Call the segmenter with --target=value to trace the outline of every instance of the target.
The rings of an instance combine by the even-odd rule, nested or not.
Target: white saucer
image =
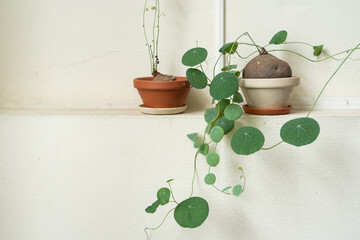
[[[187,105],[181,106],[182,107],[168,108],[151,108],[145,107],[142,103],[139,107],[140,112],[147,114],[158,115],[166,115],[177,114],[181,113],[185,111],[187,107]]]

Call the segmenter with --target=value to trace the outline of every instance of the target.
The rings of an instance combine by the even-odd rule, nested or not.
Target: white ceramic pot
[[[300,84],[300,77],[293,76],[288,78],[279,78],[257,79],[243,78],[239,78],[239,85],[243,93],[249,107],[260,108],[279,108],[288,107],[290,104],[290,100],[294,92],[295,87]]]

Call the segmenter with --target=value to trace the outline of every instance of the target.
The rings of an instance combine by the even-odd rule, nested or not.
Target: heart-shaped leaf
[[[199,133],[190,133],[192,134],[188,134],[187,137],[194,142],[195,142],[196,138],[197,140],[198,134]]]
[[[317,45],[319,46],[315,46],[313,47],[314,51],[313,54],[314,56],[318,56],[322,53],[323,47],[323,45]]]
[[[224,54],[226,53],[230,54],[234,54],[236,51],[238,47],[238,43],[236,42],[230,42],[232,43],[228,43],[222,46],[219,50],[219,52]]]
[[[270,44],[274,44],[278,45],[281,44],[285,42],[287,38],[287,32],[285,30],[277,32],[275,35],[274,35],[269,43]]]
[[[236,92],[233,96],[233,102],[240,103],[242,103],[244,101],[242,95],[238,92]]]
[[[201,71],[197,69],[193,68],[189,68],[186,72],[186,76],[188,80],[193,87],[198,89],[202,89],[206,87],[207,85],[207,78],[205,74]]]
[[[214,99],[218,100],[230,97],[231,96],[236,92],[238,91],[239,87],[239,85],[238,78],[236,77],[232,74],[228,72],[222,72],[215,76],[210,86],[210,94]]]
[[[225,192],[232,188],[232,186],[227,186],[229,187],[225,187],[222,191],[223,192]]]
[[[234,69],[235,69],[239,66],[237,65],[229,65],[224,67],[220,70],[223,71],[225,71],[223,72],[228,71]]]
[[[320,127],[317,121],[311,118],[307,118],[303,117],[305,118],[300,118],[288,121],[282,127],[280,133],[280,135],[283,141],[292,145],[297,146],[301,146],[309,144],[315,141],[319,135],[320,131]]]
[[[262,148],[263,145],[265,140],[264,136],[260,130],[256,128],[252,127],[242,127],[238,129],[237,129],[232,138],[231,142],[231,146],[234,152],[238,154],[245,155],[249,155],[258,151]]]
[[[189,66],[192,67],[197,65],[205,61],[207,57],[208,54],[206,49],[204,48],[196,47],[198,48],[193,48],[189,50],[184,54],[182,58],[182,62],[185,66]]]
[[[209,145],[205,143],[206,144],[202,144],[199,148],[199,153],[200,153],[205,156],[208,154],[209,150]]]
[[[179,204],[178,205],[175,209],[174,213],[174,217],[176,221],[181,227],[186,228],[194,228],[198,227],[205,221],[208,216],[209,212],[209,207],[207,202],[203,198],[197,197],[192,197],[190,198],[185,200]]]
[[[145,210],[147,213],[155,213],[160,203],[159,204],[159,200],[156,200],[152,205],[147,207]]]

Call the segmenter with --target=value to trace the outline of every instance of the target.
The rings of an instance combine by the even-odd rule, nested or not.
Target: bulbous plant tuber
[[[245,67],[243,73],[243,78],[284,78],[292,76],[292,72],[291,68],[288,63],[270,54],[263,47],[260,52],[260,55],[252,59]]]

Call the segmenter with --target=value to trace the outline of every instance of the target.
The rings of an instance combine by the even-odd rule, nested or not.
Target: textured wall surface
[[[143,116],[137,113],[126,114],[96,113],[89,112],[80,114],[37,114],[23,115],[1,114],[0,122],[0,239],[5,240],[53,240],[74,239],[78,240],[119,239],[145,239],[143,227],[157,225],[171,206],[161,207],[154,215],[146,214],[144,208],[154,201],[158,189],[166,185],[165,181],[174,177],[173,187],[177,201],[186,198],[190,192],[194,150],[191,143],[186,137],[186,133],[200,131],[205,127],[201,115],[187,114],[169,117],[159,117]],[[208,199],[210,206],[210,214],[204,225],[197,229],[181,229],[171,217],[158,231],[152,233],[152,239],[225,239],[230,240],[241,239],[312,240],[360,239],[360,210],[359,163],[360,149],[357,140],[360,133],[360,113],[335,115],[328,114],[314,114],[321,126],[321,134],[314,144],[300,148],[284,144],[271,151],[263,151],[251,156],[237,156],[223,144],[219,146],[221,162],[215,170],[219,186],[237,185],[239,176],[238,167],[243,166],[247,179],[246,191],[238,198],[223,195],[201,181],[207,172],[206,164],[203,157],[199,157],[198,166],[199,179],[195,184],[195,194]],[[274,117],[245,117],[243,124],[259,127],[264,132],[266,139],[265,146],[270,146],[279,140],[279,128],[285,121],[303,115],[294,113],[288,116]]]
[[[135,108],[141,101],[132,85],[133,77],[149,75],[149,64],[141,28],[143,1],[55,0],[0,0],[0,232],[0,240],[92,240],[145,239],[144,226],[157,226],[167,211],[163,207],[154,215],[145,214],[144,209],[155,200],[156,191],[172,178],[176,198],[180,201],[190,195],[194,150],[185,134],[193,132],[202,132],[205,127],[201,111],[210,103],[206,90],[192,90],[188,100],[189,110],[184,114],[173,116],[155,116],[141,115]],[[179,228],[171,216],[161,229],[151,234],[152,239],[267,240],[360,240],[360,179],[359,110],[342,111],[315,111],[314,116],[322,126],[320,136],[314,144],[300,148],[283,144],[270,151],[262,151],[248,157],[235,155],[229,148],[228,137],[218,148],[222,158],[219,166],[215,169],[219,186],[237,185],[239,178],[238,166],[243,166],[247,179],[246,191],[238,198],[222,195],[202,182],[207,170],[203,156],[198,161],[198,179],[195,183],[195,194],[207,199],[210,205],[210,215],[202,227],[193,230]],[[360,4],[354,0],[305,1],[295,0],[268,1],[226,0],[226,39],[231,42],[240,32],[249,31],[259,44],[266,44],[275,32],[285,29],[289,32],[289,39],[321,44],[331,53],[353,47],[360,39],[358,27]],[[198,44],[209,49],[209,63],[214,60],[218,48],[217,21],[217,1],[198,0],[163,1],[161,6],[167,16],[162,18],[160,71],[183,76],[186,69],[179,63],[183,52]],[[297,90],[298,104],[309,103],[340,62],[333,60],[319,64],[308,63],[288,54],[277,54],[292,65],[294,73],[302,77],[302,84]],[[359,62],[347,62],[327,90],[323,106],[334,105],[341,108],[348,103],[360,106]],[[245,116],[240,125],[258,126],[265,134],[267,147],[279,142],[279,130],[282,124],[291,119],[305,116],[304,112],[294,112],[289,115],[273,117]],[[311,49],[301,50],[307,55],[311,55]],[[205,64],[205,70],[212,70]]]
[[[125,108],[136,107],[141,101],[132,85],[132,78],[146,76],[151,74],[142,26],[142,18],[144,1],[117,0],[101,1],[97,0],[63,1],[55,1],[37,0],[23,1],[19,0],[7,1],[1,0],[0,5],[0,53],[0,107],[41,107],[64,108]],[[181,63],[181,55],[189,49],[196,46],[196,41],[208,47],[210,59],[215,53],[215,19],[215,2],[203,0],[199,1],[185,0],[181,1],[162,1],[162,12],[166,14],[161,19],[160,34],[160,72],[176,75],[185,75],[185,69]],[[196,101],[200,96],[191,96],[189,101]],[[152,19],[148,19],[150,27]]]

